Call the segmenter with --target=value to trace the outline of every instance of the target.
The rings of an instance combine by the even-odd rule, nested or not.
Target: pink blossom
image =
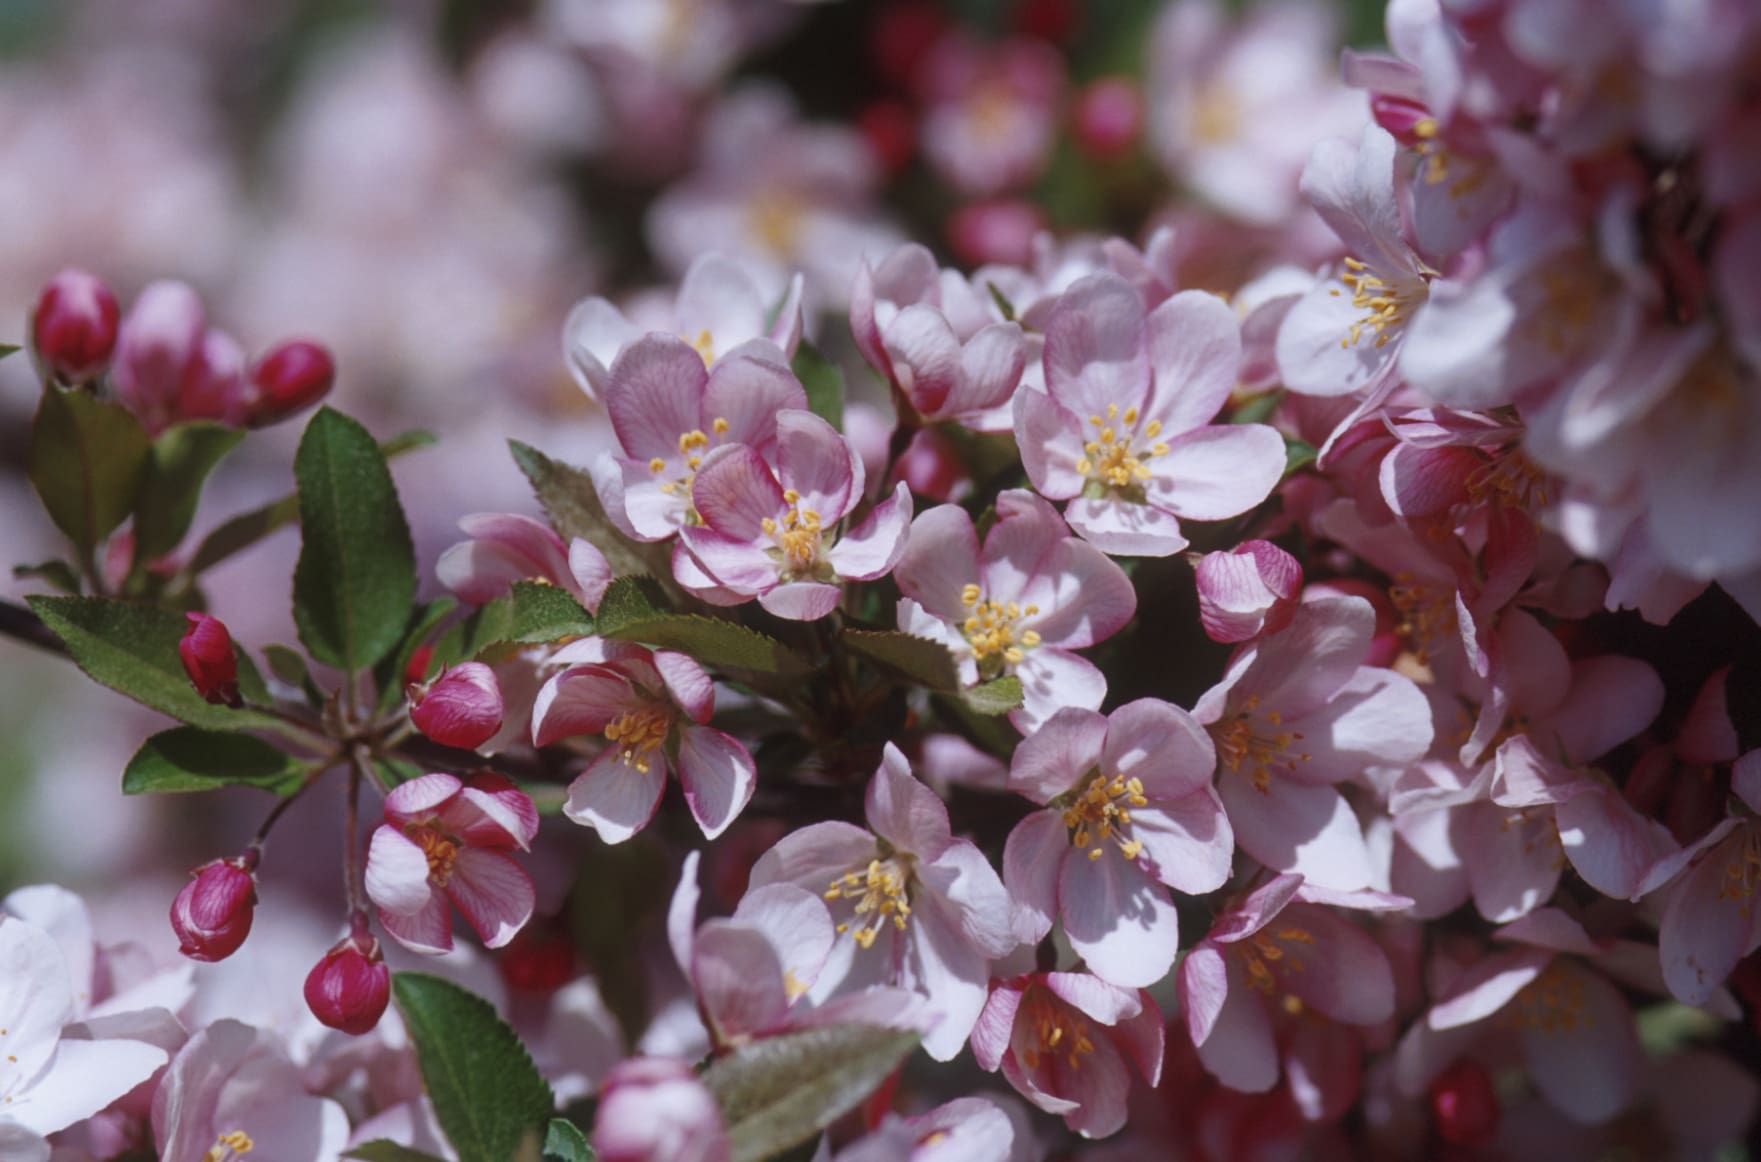
[[[1761,944],[1761,910],[1755,906],[1754,893],[1761,876],[1761,830],[1754,815],[1740,814],[1725,820],[1648,878],[1659,882],[1687,867],[1670,889],[1659,932],[1659,945],[1664,979],[1673,995],[1687,1004],[1704,1005],[1741,960]],[[1761,750],[1753,750],[1736,759],[1731,771],[1731,790],[1752,813],[1761,809]]]
[[[997,521],[980,544],[970,516],[958,506],[941,506],[918,515],[894,576],[903,595],[897,614],[901,630],[942,643],[955,655],[965,685],[1013,674],[1023,682],[1023,706],[1010,714],[1015,727],[1028,732],[1061,706],[1099,709],[1107,685],[1098,667],[1072,652],[1108,638],[1128,622],[1136,609],[1136,594],[1122,570],[1093,546],[1074,537],[1052,506],[1026,490],[1007,490],[996,498]]]
[[[607,1162],[727,1162],[732,1156],[723,1121],[715,1100],[686,1061],[652,1057],[626,1059],[603,1082],[591,1141],[597,1156]]]
[[[719,836],[745,807],[756,786],[756,770],[749,752],[734,738],[707,725],[714,711],[714,690],[710,678],[696,661],[681,653],[589,638],[561,651],[554,660],[575,664],[545,682],[533,709],[533,742],[540,747],[572,735],[603,734],[609,745],[571,782],[565,815],[593,829],[608,843],[622,842],[646,826],[659,804],[669,767],[675,763],[688,806],[707,838]]]
[[[1401,768],[1422,758],[1432,742],[1431,713],[1424,696],[1410,680],[1391,671],[1362,665],[1374,631],[1375,615],[1368,602],[1356,597],[1321,595],[1301,605],[1288,628],[1239,649],[1222,680],[1199,699],[1192,716],[1210,729],[1218,750],[1221,795],[1240,847],[1275,871],[1299,873],[1316,885],[1342,890],[1362,889],[1370,883],[1371,868],[1360,824],[1335,784],[1357,777],[1369,766]]]
[[[1207,554],[1195,568],[1201,622],[1209,637],[1219,642],[1240,642],[1285,628],[1294,616],[1302,583],[1302,568],[1292,555],[1264,540],[1247,541],[1230,550]]]
[[[594,467],[594,480],[607,513],[627,534],[645,541],[665,540],[694,519],[692,487],[697,472],[718,449],[742,444],[765,456],[774,454],[776,413],[784,408],[806,409],[805,392],[771,343],[754,341],[727,353],[707,369],[699,353],[682,339],[651,334],[626,346],[610,368],[605,386],[605,405],[624,454],[605,453]]]
[[[1031,39],[1012,39],[989,48],[958,32],[942,37],[923,63],[919,78],[927,105],[921,129],[923,153],[936,172],[964,195],[981,198],[999,194],[1033,181],[1050,156],[1064,81],[1062,58],[1048,45]]]
[[[780,306],[760,293],[757,283],[740,264],[714,251],[695,258],[681,280],[675,300],[669,305],[640,313],[634,321],[607,300],[595,295],[576,304],[564,325],[564,349],[572,373],[591,398],[603,395],[610,368],[622,350],[649,332],[658,331],[677,336],[697,351],[705,365],[712,368],[718,358],[754,340],[768,340],[786,360],[792,359],[800,341],[803,323],[801,307],[802,281],[799,273],[792,278]],[[766,323],[774,309],[775,320]]]
[[[348,1116],[336,1101],[307,1093],[302,1074],[276,1035],[229,1019],[217,1021],[196,1033],[172,1060],[154,1096],[152,1118],[155,1138],[162,1158],[232,1160],[260,1151],[295,1162],[320,1162],[337,1157],[349,1138]]]
[[[1131,1087],[1128,1061],[1153,1089],[1160,1082],[1164,1037],[1161,1014],[1147,991],[1124,989],[1083,973],[1050,972],[995,981],[972,1036],[974,1056],[983,1069],[1001,1070],[1012,1086],[1037,1108],[1062,1117],[1069,1128],[1087,1138],[1107,1137],[1125,1126],[1126,1100]]]
[[[1177,914],[1161,884],[1195,896],[1220,888],[1230,874],[1234,838],[1211,780],[1217,760],[1208,734],[1185,711],[1161,701],[1144,698],[1106,715],[1071,707],[1055,713],[1015,749],[1009,786],[1049,809],[1027,816],[1010,834],[1004,854],[1004,877],[1016,905],[1017,935],[1026,942],[1039,942],[1059,918],[1072,946],[1093,973],[1112,984],[1133,988],[1150,986],[1167,975],[1178,949]]]
[[[1014,429],[1026,470],[1037,491],[1052,500],[1070,499],[1064,515],[1076,531],[1108,553],[1165,557],[1186,547],[1179,519],[1216,520],[1240,514],[1264,500],[1284,472],[1284,442],[1275,430],[1259,424],[1211,425],[1233,389],[1240,362],[1239,328],[1232,311],[1215,296],[1196,291],[1180,292],[1146,314],[1139,292],[1117,275],[1101,273],[1080,280],[1060,299],[1047,322],[1044,361],[1047,392],[1021,391],[1014,400]]]
[[[1017,1127],[998,1103],[983,1097],[961,1097],[916,1115],[901,1117],[889,1114],[874,1131],[831,1156],[823,1145],[814,1162],[1016,1162],[1030,1146],[1017,1140]]]
[[[611,579],[611,569],[600,549],[578,537],[567,545],[546,523],[525,515],[480,513],[460,517],[459,527],[470,539],[446,548],[436,564],[437,579],[465,601],[478,606],[506,593],[516,580],[542,580],[563,588],[594,613]]]
[[[790,883],[830,900],[839,937],[810,995],[816,1001],[873,983],[895,985],[924,995],[940,1019],[923,1040],[925,1051],[938,1060],[949,1060],[961,1049],[984,1003],[990,962],[1013,950],[1018,942],[1011,929],[1009,895],[977,846],[951,835],[946,805],[913,776],[905,757],[890,742],[865,798],[869,830],[836,821],[815,824],[788,835],[754,864],[750,881],[754,890],[773,884]]]
[[[757,596],[764,608],[781,617],[812,621],[831,612],[841,595],[840,581],[876,579],[891,570],[903,552],[912,514],[910,491],[903,481],[854,528],[842,536],[838,526],[863,500],[864,469],[853,445],[824,420],[808,411],[784,410],[777,414],[776,473],[751,448],[735,447],[703,467],[692,489],[700,524],[683,527],[680,540],[706,574],[720,586],[741,597]]]
[[[246,365],[242,349],[228,334],[208,327],[204,308],[193,290],[183,283],[157,282],[144,289],[122,321],[117,343],[113,373],[118,396],[154,435],[179,420],[206,419],[243,422],[237,408]]]
[[[535,901],[531,877],[505,853],[528,848],[538,828],[538,814],[529,797],[498,773],[482,772],[463,782],[450,774],[430,773],[397,786],[385,799],[385,821],[372,835],[365,877],[367,891],[387,932],[412,951],[437,954],[452,948],[449,901],[458,907],[488,948],[501,947],[510,941],[531,915]]]

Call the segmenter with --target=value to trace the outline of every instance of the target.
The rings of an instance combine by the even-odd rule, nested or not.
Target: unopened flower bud
[[[321,344],[305,340],[293,340],[278,344],[257,360],[251,370],[242,422],[251,427],[264,427],[293,415],[316,403],[326,395],[334,384],[336,369],[331,353]]]
[[[576,976],[578,965],[574,948],[563,925],[554,922],[547,924],[529,924],[501,951],[498,964],[502,977],[509,987],[519,992],[549,994],[569,983]]]
[[[430,739],[443,745],[470,750],[482,745],[499,732],[504,716],[503,699],[493,670],[483,663],[467,662],[446,670],[427,687],[415,686],[409,692],[411,719],[419,730]]]
[[[687,1159],[697,1162],[725,1162],[732,1154],[716,1101],[686,1062],[663,1058],[631,1058],[619,1064],[602,1082],[592,1144],[600,1162],[658,1162]]]
[[[1076,143],[1088,156],[1105,159],[1121,156],[1135,144],[1143,128],[1143,101],[1137,85],[1125,77],[1108,77],[1096,81],[1085,88],[1078,99],[1073,116]]]
[[[1463,1146],[1479,1146],[1487,1144],[1496,1137],[1500,1118],[1499,1103],[1487,1070],[1477,1062],[1464,1059],[1452,1065],[1434,1080],[1429,1091],[1431,1110],[1439,1134],[1450,1143]]]
[[[1218,642],[1239,642],[1282,629],[1294,616],[1302,583],[1302,567],[1289,553],[1265,540],[1247,541],[1229,551],[1206,554],[1195,569],[1201,621],[1206,634]]]
[[[151,284],[140,293],[121,325],[116,348],[114,379],[118,396],[153,434],[162,430],[178,418],[184,386],[193,369],[201,367],[207,331],[205,310],[195,291],[182,282],[162,281]]]
[[[315,966],[305,981],[304,995],[309,1008],[322,1024],[351,1035],[360,1035],[374,1029],[385,1010],[390,998],[391,974],[383,959],[378,941],[367,932],[364,919],[357,919],[354,931],[334,946]]]
[[[191,881],[180,890],[171,906],[170,919],[184,955],[198,961],[213,962],[227,958],[240,947],[250,932],[256,900],[254,876],[250,872],[257,859],[253,850],[235,859],[213,861],[193,870]]]
[[[1022,265],[1031,262],[1033,238],[1046,228],[1046,219],[1038,208],[1026,200],[1006,198],[969,204],[954,212],[948,220],[946,231],[950,247],[962,262],[974,266],[992,263]]]
[[[237,707],[241,702],[237,679],[236,660],[229,631],[219,619],[203,613],[191,612],[185,614],[189,624],[179,644],[179,651],[186,673],[197,691],[209,702]]]
[[[404,680],[406,686],[422,683],[427,677],[433,659],[434,649],[433,644],[424,644],[413,651],[405,668]]]
[[[117,301],[105,282],[86,272],[69,267],[46,284],[33,315],[32,341],[42,366],[57,380],[67,383],[80,383],[95,377],[107,367],[116,344],[120,315]]]

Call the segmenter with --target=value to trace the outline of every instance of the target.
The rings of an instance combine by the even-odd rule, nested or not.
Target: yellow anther
[[[229,1162],[252,1152],[254,1148],[254,1142],[245,1132],[237,1130],[219,1134],[214,1145],[203,1154],[202,1162]]]
[[[405,834],[422,849],[427,859],[430,881],[437,886],[444,887],[449,882],[458,854],[459,844],[456,839],[443,833],[431,823],[412,823],[405,826]]]
[[[715,350],[712,336],[709,330],[704,329],[699,332],[696,338],[690,341],[690,345],[700,357],[706,367],[712,364],[715,358]]]
[[[1034,1046],[1020,1048],[1017,1056],[1029,1070],[1037,1068],[1040,1054],[1063,1055],[1070,1069],[1080,1069],[1081,1058],[1094,1052],[1087,1021],[1070,1006],[1057,998],[1043,986],[1037,984],[1031,987],[1024,1003],[1024,1011],[1018,1019],[1026,1021],[1033,1034]]]
[[[852,920],[835,926],[838,933],[849,932],[860,947],[866,949],[872,947],[883,925],[890,920],[896,930],[905,931],[911,910],[909,899],[910,873],[908,865],[896,858],[872,859],[864,870],[853,870],[834,880],[824,894],[826,900],[856,899]]]
[[[1108,779],[1093,771],[1083,783],[1065,797],[1054,802],[1054,808],[1062,804],[1060,818],[1069,831],[1071,846],[1079,850],[1086,849],[1089,860],[1101,859],[1108,843],[1115,845],[1127,860],[1136,860],[1144,850],[1142,842],[1127,836],[1124,829],[1132,822],[1128,808],[1147,806],[1140,780],[1117,774]]]
[[[671,716],[666,710],[651,704],[624,713],[605,726],[603,733],[605,738],[618,748],[619,760],[638,772],[647,773],[650,769],[650,755],[664,743],[671,726]]]
[[[1279,730],[1261,732],[1261,724],[1275,728],[1281,725],[1281,717],[1274,712],[1263,715],[1256,714],[1257,695],[1249,698],[1242,712],[1212,728],[1221,762],[1230,772],[1238,772],[1245,766],[1256,789],[1268,794],[1273,773],[1292,774],[1299,763],[1313,758],[1308,752],[1292,752],[1291,745],[1304,739],[1303,733]]]
[[[1039,645],[1041,637],[1033,630],[1016,630],[1021,619],[1037,616],[1040,611],[1036,604],[1022,608],[1017,602],[984,601],[980,585],[968,584],[962,589],[962,603],[973,612],[962,623],[962,631],[972,648],[982,676],[988,678],[997,676],[1004,666],[1020,663],[1025,656],[1025,649]]]
[[[666,464],[665,459],[658,457],[654,457],[649,463],[650,470],[655,473],[659,473],[665,470]]]
[[[1413,294],[1411,286],[1392,287],[1362,261],[1348,257],[1343,261],[1346,269],[1339,279],[1352,294],[1351,306],[1364,310],[1365,314],[1350,325],[1340,345],[1345,348],[1355,346],[1366,332],[1374,332],[1374,346],[1382,347],[1394,337],[1391,329],[1402,322],[1421,296]]]
[[[976,605],[982,594],[982,589],[978,584],[968,583],[962,588],[961,600],[964,606],[971,607]]]
[[[1135,430],[1141,417],[1139,409],[1135,404],[1122,410],[1116,403],[1108,403],[1104,416],[1096,414],[1089,416],[1089,424],[1098,429],[1097,438],[1084,445],[1085,455],[1077,460],[1075,467],[1081,475],[1092,477],[1107,487],[1120,489],[1137,486],[1154,475],[1146,462],[1150,459],[1168,454],[1168,445],[1159,442],[1140,451],[1134,450],[1134,443],[1140,439],[1153,440],[1163,427],[1159,421],[1149,421],[1140,432]]]

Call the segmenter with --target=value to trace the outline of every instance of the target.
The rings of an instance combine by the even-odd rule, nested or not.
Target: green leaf
[[[952,653],[939,642],[898,631],[872,631],[845,629],[839,639],[850,651],[876,663],[891,676],[938,692],[956,692],[961,685],[957,662]]]
[[[441,1162],[433,1156],[401,1145],[388,1139],[376,1139],[357,1146],[343,1154],[342,1158],[360,1160],[364,1162]]]
[[[300,689],[305,695],[309,703],[315,707],[323,705],[324,696],[312,678],[306,660],[302,654],[284,645],[271,644],[262,648],[271,673],[282,682]]]
[[[509,593],[486,604],[476,612],[465,635],[462,659],[475,658],[494,645],[550,643],[595,633],[595,620],[571,594],[556,586],[538,582],[522,581],[514,583]]]
[[[728,1132],[734,1162],[762,1162],[811,1137],[858,1104],[890,1074],[919,1043],[917,1033],[860,1026],[832,1026],[787,1033],[751,1043],[714,1062],[701,1078],[719,1104]]]
[[[0,360],[8,357],[21,349],[19,345],[14,344],[0,343]]]
[[[979,714],[991,716],[1005,714],[1022,706],[1024,694],[1022,684],[1018,676],[1006,675],[961,692],[961,697],[967,707]]]
[[[77,665],[96,681],[135,700],[189,724],[211,730],[240,731],[278,727],[278,720],[261,712],[208,703],[194,690],[183,668],[177,649],[187,625],[184,615],[99,597],[28,597],[31,610],[64,642]],[[263,682],[251,660],[235,642],[240,687],[248,699],[262,700]]]
[[[668,611],[663,605],[652,581],[635,577],[620,577],[613,581],[602,600],[597,617],[597,631],[602,637],[631,641],[685,652],[704,665],[745,669],[767,673],[802,674],[812,669],[804,658],[778,640],[731,621]]]
[[[1006,322],[1017,322],[1017,315],[1015,307],[998,287],[994,281],[987,280],[985,285],[994,303]]]
[[[842,371],[807,341],[801,340],[792,362],[792,370],[805,389],[809,408],[815,414],[826,420],[835,428],[842,431],[844,424],[845,385]]]
[[[1262,423],[1270,416],[1282,399],[1282,391],[1267,391],[1255,395],[1245,401],[1232,412],[1228,421],[1233,424]]]
[[[71,564],[61,560],[50,560],[39,563],[14,566],[12,573],[15,578],[38,578],[65,593],[76,595],[81,592],[81,583],[78,573]]]
[[[424,429],[413,429],[394,436],[380,443],[379,448],[382,455],[388,460],[395,458],[408,452],[435,446],[439,441],[435,434]]]
[[[583,1133],[574,1123],[564,1118],[553,1118],[549,1124],[543,1148],[543,1155],[547,1162],[594,1162],[596,1156]]]
[[[250,735],[209,731],[188,727],[180,727],[154,735],[141,745],[124,770],[122,788],[125,794],[204,791],[228,785],[253,785],[276,795],[288,795],[298,788],[312,764],[300,762],[272,745]]]
[[[129,515],[147,465],[151,444],[146,432],[134,415],[118,402],[98,400],[86,391],[45,388],[34,425],[29,453],[29,476],[54,524],[84,552],[90,552]]]
[[[441,1127],[462,1162],[509,1162],[528,1138],[542,1141],[555,1108],[555,1098],[516,1034],[484,999],[440,977],[401,971],[393,977],[393,993],[414,1044],[423,1081]]]
[[[1287,462],[1284,474],[1286,478],[1315,461],[1317,457],[1317,450],[1311,445],[1303,441],[1286,436],[1285,440],[1287,456]]]
[[[664,544],[647,544],[630,539],[608,519],[588,472],[551,459],[528,445],[510,439],[509,446],[514,459],[531,484],[535,494],[555,530],[567,541],[580,537],[595,545],[605,556],[614,575],[649,573],[670,577],[670,549]]]
[[[354,674],[373,665],[396,645],[410,618],[416,587],[414,553],[409,530],[382,452],[363,426],[326,406],[309,422],[294,458],[303,542],[294,577],[294,616],[301,640],[314,659]]]
[[[404,676],[412,657],[439,624],[457,608],[457,603],[451,597],[442,597],[429,602],[413,610],[410,623],[396,649],[382,659],[374,669],[375,686],[379,693],[378,706],[381,711],[387,711],[404,697],[406,684]]]
[[[149,561],[175,549],[190,527],[206,479],[219,462],[246,436],[244,431],[212,422],[201,421],[177,425],[161,433],[153,443],[135,507],[136,560]]]
[[[371,760],[374,767],[389,786],[396,786],[421,776],[425,772],[422,767],[414,763],[398,759],[375,758]]]

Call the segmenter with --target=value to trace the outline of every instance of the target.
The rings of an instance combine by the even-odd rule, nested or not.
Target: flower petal
[[[678,759],[679,775],[690,810],[706,838],[714,839],[728,827],[749,802],[756,787],[756,768],[750,755],[740,743],[725,733],[707,726],[692,726],[682,732]]]
[[[657,809],[665,784],[666,766],[656,752],[647,771],[623,763],[615,749],[608,749],[570,783],[564,814],[571,820],[593,828],[606,843],[621,843],[645,827]]]
[[[1068,832],[1056,812],[1038,811],[1028,815],[1011,830],[1006,842],[1003,860],[1004,881],[1010,895],[1015,936],[1021,943],[1037,943],[1050,932],[1057,910],[1057,886],[1060,867],[1070,851]]]
[[[1072,946],[1095,975],[1113,984],[1131,988],[1145,987],[1162,979],[1172,966],[1178,947],[1178,916],[1165,888],[1120,854],[1103,848],[1100,858],[1089,858],[1089,853],[1077,853],[1063,861],[1059,879],[1059,913]]]
[[[466,847],[459,850],[446,892],[488,948],[500,948],[512,940],[531,917],[536,900],[531,877],[511,858],[498,852]]]

